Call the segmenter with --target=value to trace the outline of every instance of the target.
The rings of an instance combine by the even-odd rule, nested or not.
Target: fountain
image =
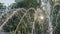
[[[12,14],[10,14],[10,16],[5,20],[4,23],[0,26],[0,30],[4,29],[2,27],[8,22],[9,19],[11,19],[13,15],[14,16],[16,13],[18,13],[19,10],[22,11],[22,13],[24,13],[24,15],[21,18],[15,30],[14,30],[14,34],[16,34],[17,31],[17,32],[21,23],[24,21],[24,17],[27,17],[27,14],[28,14],[29,10],[31,10],[31,9],[34,10],[35,13],[34,13],[34,19],[30,28],[31,28],[31,31],[30,34],[53,34],[54,28],[56,28],[57,27],[57,20],[60,12],[59,11],[57,17],[56,17],[56,27],[53,26],[52,21],[53,21],[53,13],[52,13],[52,15],[51,15],[51,12],[54,12],[52,11],[52,7],[50,3],[51,1],[49,0],[47,1],[47,0],[41,0],[41,6],[39,5],[39,7],[36,10],[34,8],[30,8],[26,10],[26,9],[22,8],[16,9],[17,10],[12,12]],[[27,21],[29,21],[29,18],[31,19],[31,16],[29,15],[29,18],[27,18]],[[29,34],[29,32],[26,32],[26,30],[28,29],[24,28],[26,33]],[[36,1],[39,3],[39,0]],[[25,11],[25,13],[22,10],[24,10]],[[42,9],[40,8],[39,7],[42,7]],[[28,25],[24,23],[25,25]],[[22,34],[23,34],[23,31],[22,31]],[[28,22],[31,23],[31,22]],[[27,27],[27,26],[26,26]],[[23,27],[22,27],[23,28]],[[54,27],[54,28],[53,27]]]

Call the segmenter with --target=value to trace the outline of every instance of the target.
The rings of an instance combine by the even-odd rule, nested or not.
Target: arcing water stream
[[[17,31],[21,22],[21,23],[25,15],[26,16],[27,12],[29,12],[30,9],[34,10],[35,11],[34,20],[32,25],[32,29],[30,34],[44,34],[44,30],[43,30],[44,28],[43,24],[45,24],[45,23],[43,23],[45,21],[45,18],[47,18],[47,25],[49,25],[47,26],[47,30],[46,30],[47,32],[45,32],[45,34],[53,34],[54,29],[53,29],[54,26],[52,25],[52,21],[51,21],[52,19],[51,19],[51,6],[49,2],[45,3],[46,1],[45,0],[41,1],[42,2],[42,5],[41,6],[44,6],[42,7],[44,11],[41,11],[41,9],[40,8],[37,8],[37,10],[34,9],[34,8],[30,8],[27,10],[26,9],[22,8],[21,9],[18,9],[16,11],[13,11],[13,13],[12,14],[10,14],[10,16],[5,20],[4,23],[0,26],[0,30],[2,30],[2,27],[8,22],[8,20],[12,18],[12,16],[14,16],[17,13],[18,10],[22,11],[21,10],[23,10],[26,11],[26,13],[24,13],[23,17],[20,20],[20,21],[17,26],[15,30],[14,34],[16,34]],[[35,21],[39,21],[39,22],[37,22],[38,23],[38,25],[40,25],[40,26],[36,26],[41,28],[42,33],[37,32],[40,30],[37,28],[35,33]],[[56,26],[57,26],[57,19],[58,19],[58,17],[56,17]],[[57,16],[59,16],[59,14]],[[46,17],[44,15],[46,15]],[[44,12],[44,11],[46,11]],[[43,21],[41,22],[41,21]],[[55,27],[56,28],[56,27]],[[28,33],[27,34],[28,34]]]

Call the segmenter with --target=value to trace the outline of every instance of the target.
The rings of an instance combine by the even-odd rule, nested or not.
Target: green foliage
[[[9,20],[7,23],[8,24],[5,24],[4,28],[3,26],[4,31],[8,32],[13,31],[15,30],[18,23],[20,19],[15,15],[10,19]]]
[[[59,14],[57,21],[58,24],[57,25],[56,29],[54,30],[54,34],[60,34],[60,16]]]
[[[20,2],[14,3],[13,2],[12,8],[30,8],[31,7],[36,8],[38,3],[37,4],[37,0],[25,0]]]
[[[54,34],[60,34],[60,27],[59,27],[60,26],[60,15],[59,16],[57,16],[60,10],[60,5],[57,5],[54,7],[53,15],[52,16],[53,16],[53,21],[52,21],[54,27],[56,27],[56,29],[54,30]],[[57,20],[57,24],[56,24],[56,20]],[[57,19],[58,18],[58,19]],[[56,26],[57,25],[57,26]]]
[[[18,29],[17,28],[17,32],[20,31],[22,33],[23,30],[23,34],[31,33],[32,27],[32,23],[34,20],[34,15],[35,11],[31,9],[32,10],[29,10],[25,17],[23,19]],[[9,20],[7,23],[6,25],[5,23],[5,26],[3,28],[4,31],[8,32],[12,31],[10,32],[15,31],[16,28],[24,14],[25,13],[27,12],[23,10],[21,12],[20,10],[10,19]]]
[[[4,6],[2,5],[4,4],[0,3],[0,9]]]
[[[12,8],[17,8],[17,3],[13,3],[12,6]]]

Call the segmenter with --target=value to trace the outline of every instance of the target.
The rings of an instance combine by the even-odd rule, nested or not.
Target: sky
[[[3,4],[7,6],[15,2],[15,0],[0,0],[1,3],[5,3]]]

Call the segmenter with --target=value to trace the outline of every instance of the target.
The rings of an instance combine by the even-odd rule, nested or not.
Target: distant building
[[[15,0],[15,2],[20,2],[24,0],[22,0]]]

